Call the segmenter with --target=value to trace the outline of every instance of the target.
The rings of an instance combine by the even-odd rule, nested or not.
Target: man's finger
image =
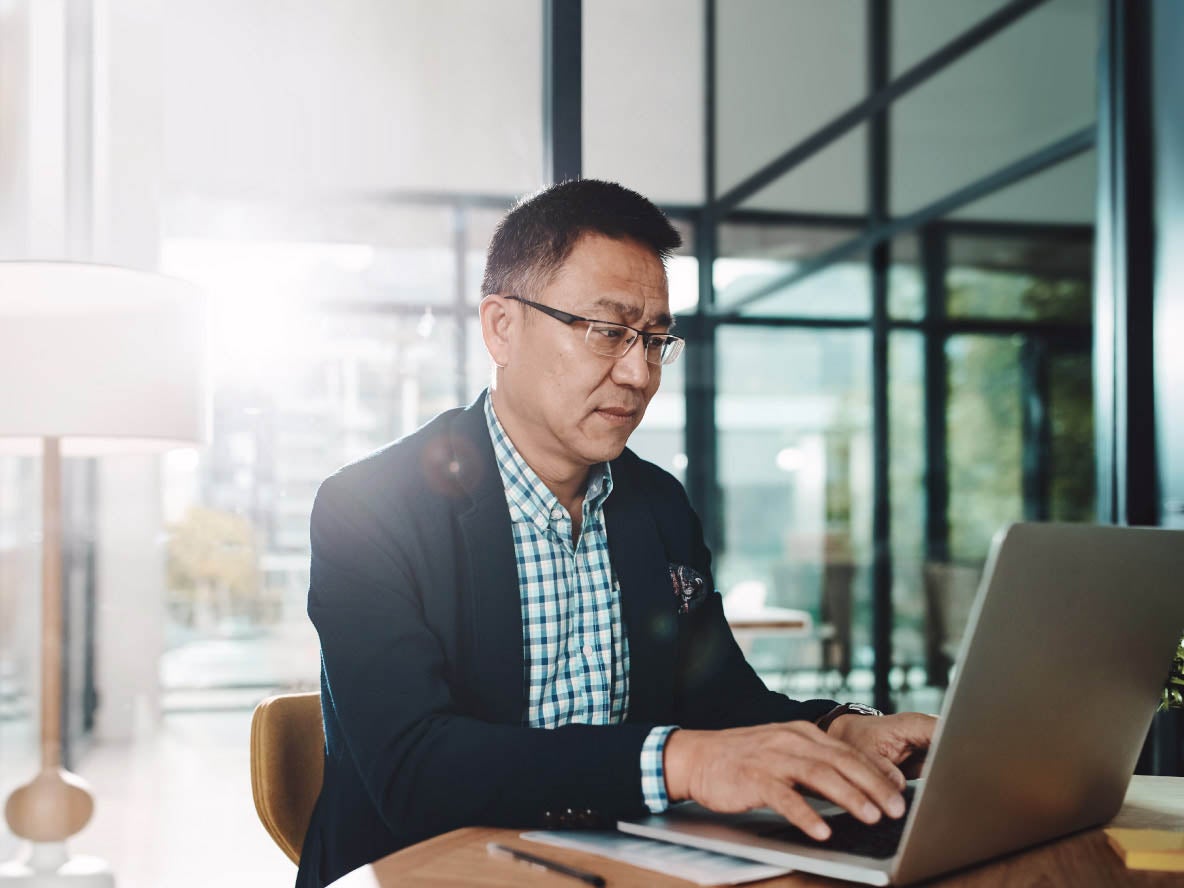
[[[830,837],[832,830],[802,796],[785,785],[774,781],[764,802],[792,824],[816,840],[824,841]]]
[[[837,744],[848,749],[852,749],[887,777],[899,792],[907,785],[907,780],[892,756],[899,751],[899,761],[905,761],[916,747],[912,741],[895,733],[895,729],[889,730],[887,748],[882,739],[881,725],[885,725],[891,717],[861,720],[859,725],[862,730],[856,736],[843,739],[827,735],[828,745]]]
[[[856,748],[844,745],[845,749],[826,752],[828,762],[845,780],[859,789],[879,809],[894,817],[901,817],[905,809],[903,798],[900,793],[904,785],[903,781],[899,783],[880,767],[879,763]],[[848,808],[855,815],[854,809]]]
[[[785,762],[785,772],[793,782],[837,804],[865,823],[874,824],[881,819],[881,809],[846,771],[841,771],[824,760],[813,758],[791,758]]]
[[[801,737],[799,742],[809,745],[797,745],[796,753],[809,758],[821,758],[859,787],[884,811],[895,817],[900,817],[905,809],[900,793],[906,785],[904,777],[895,764],[876,752],[867,752],[852,744],[828,735],[811,725],[804,725],[796,733]]]
[[[810,723],[794,723],[798,733],[805,739],[819,744],[830,750],[853,752],[860,757],[869,765],[884,773],[893,783],[903,787],[903,782],[899,781],[900,773],[893,762],[878,752],[867,752],[850,742],[830,735]]]
[[[830,735],[810,723],[800,722],[792,724],[798,743],[807,743],[813,746],[818,746],[835,753],[843,753],[855,755],[869,767],[880,771],[884,770],[877,754],[870,754],[849,742]],[[809,749],[805,746],[798,746],[797,749]],[[895,782],[889,773],[889,778]]]
[[[876,751],[866,751],[858,746],[843,742],[842,745],[845,752],[855,755],[869,766],[885,776],[898,792],[906,786],[906,781],[901,771],[891,759]]]
[[[905,776],[901,769],[888,758],[880,755],[872,756],[872,761],[889,780],[896,786],[898,790],[902,790],[907,786],[907,781]]]

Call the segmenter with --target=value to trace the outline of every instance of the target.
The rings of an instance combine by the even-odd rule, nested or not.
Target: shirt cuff
[[[667,739],[678,726],[660,726],[652,729],[643,744],[641,752],[641,785],[644,801],[651,813],[658,814],[664,812],[669,806],[663,765],[664,749]]]

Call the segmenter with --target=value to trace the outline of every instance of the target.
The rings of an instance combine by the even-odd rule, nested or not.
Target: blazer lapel
[[[611,560],[621,588],[621,608],[629,645],[630,689],[629,721],[667,723],[673,711],[674,679],[676,665],[678,624],[664,546],[651,511],[641,498],[634,495],[629,481],[614,462],[614,489],[605,504],[606,529]]]
[[[461,551],[467,559],[467,578],[462,594],[468,598],[474,654],[471,676],[477,702],[485,718],[496,723],[520,724],[525,706],[525,686],[520,592],[509,511],[484,416],[484,394],[458,417],[451,434],[452,454],[459,482],[471,499],[470,506],[459,515]]]

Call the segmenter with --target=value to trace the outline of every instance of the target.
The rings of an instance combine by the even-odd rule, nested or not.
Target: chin
[[[618,441],[599,443],[586,449],[584,453],[585,460],[591,465],[603,462],[610,462],[620,456],[626,447],[627,439]]]
[[[582,423],[573,430],[578,436],[581,445],[577,449],[581,456],[589,465],[601,462],[609,462],[621,455],[640,421],[640,416],[635,423],[607,428],[597,422],[586,424]]]

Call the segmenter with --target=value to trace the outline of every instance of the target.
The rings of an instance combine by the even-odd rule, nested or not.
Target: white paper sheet
[[[522,833],[520,837],[532,841],[572,849],[613,859],[701,885],[736,885],[751,881],[770,878],[788,873],[791,869],[756,862],[666,842],[633,836],[617,831],[534,831]]]

